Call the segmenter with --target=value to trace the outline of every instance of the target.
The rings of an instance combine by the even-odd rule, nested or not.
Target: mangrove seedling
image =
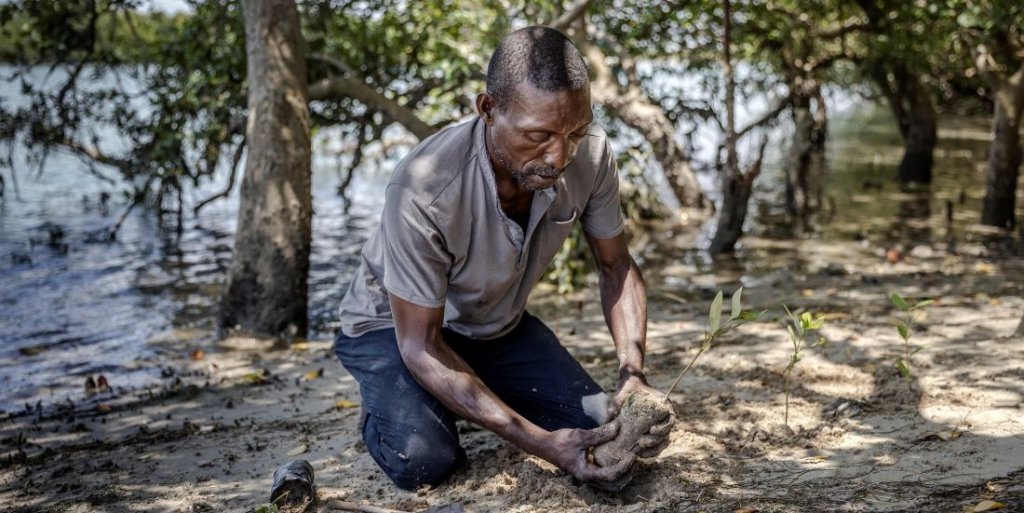
[[[741,297],[743,288],[741,287],[731,296],[732,309],[728,318],[722,323],[723,292],[719,291],[711,305],[709,313],[709,329],[705,330],[702,342],[697,352],[689,363],[682,371],[669,388],[665,395],[666,400],[687,372],[691,369],[699,357],[710,349],[716,340],[733,329],[749,321],[756,321],[764,312],[757,312],[742,310]]]
[[[732,310],[729,318],[723,322],[722,317],[723,294],[720,290],[712,303],[709,315],[710,330],[705,332],[699,351],[663,396],[645,391],[636,392],[626,397],[616,418],[620,425],[619,433],[614,439],[593,448],[591,454],[595,463],[602,467],[612,465],[620,461],[629,453],[635,451],[641,438],[649,432],[652,427],[662,424],[673,413],[668,398],[681,379],[694,364],[699,356],[709,350],[717,339],[729,331],[745,322],[759,318],[761,314],[742,310],[741,305],[742,287],[732,297]]]
[[[911,365],[911,357],[926,346],[919,346],[915,347],[910,344],[913,324],[920,320],[922,309],[935,302],[932,300],[924,300],[911,305],[906,300],[896,293],[891,293],[889,297],[890,301],[903,315],[897,319],[895,325],[898,332],[903,341],[903,354],[895,358],[895,366],[903,378],[909,381],[912,376]]]
[[[785,408],[784,423],[788,427],[788,421],[791,375],[797,363],[802,360],[805,340],[808,332],[812,330],[819,330],[824,324],[825,320],[824,316],[816,316],[810,312],[803,312],[798,316],[790,311],[787,306],[783,305],[788,319],[784,321],[794,350],[785,371],[784,389],[785,393]],[[823,346],[827,341],[824,337],[819,336],[812,346],[817,347]]]

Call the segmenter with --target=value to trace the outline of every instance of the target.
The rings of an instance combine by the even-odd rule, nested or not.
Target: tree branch
[[[57,145],[91,161],[117,168],[122,174],[127,175],[130,170],[132,165],[129,161],[108,156],[103,153],[93,146],[87,146],[79,141],[68,138],[63,138]],[[115,181],[99,173],[91,164],[88,169],[91,174],[110,184],[115,184]]]
[[[872,31],[874,27],[869,23],[864,22],[857,19],[851,19],[840,26],[826,30],[811,36],[814,39],[831,39],[843,37],[853,32],[864,31]]]
[[[420,119],[414,110],[392,99],[388,98],[360,80],[352,77],[332,77],[318,80],[308,85],[308,101],[334,100],[346,98],[353,98],[382,113],[391,120],[400,124],[421,140],[435,133],[435,128]]]
[[[316,53],[308,54],[308,59],[323,62],[333,67],[337,70],[349,76],[357,76],[355,72],[348,64],[341,60],[324,54]]]
[[[237,173],[246,144],[246,140],[243,135],[242,140],[236,148],[234,153],[233,153],[229,176],[225,187],[222,191],[211,196],[203,200],[193,208],[193,213],[198,214],[200,210],[208,204],[218,199],[223,198],[228,196],[234,187]]]
[[[855,55],[852,55],[845,51],[840,51],[840,52],[826,56],[818,60],[812,62],[808,62],[807,67],[809,71],[817,71],[828,67],[841,60],[845,60],[856,61],[859,57]]]
[[[1021,62],[1020,67],[1008,78],[1007,82],[1013,89],[1013,93],[1016,99],[1016,103],[1020,103],[1024,98],[1024,62]]]
[[[709,105],[699,106],[690,105],[680,101],[676,105],[669,110],[678,118],[680,114],[688,114],[696,116],[706,121],[713,121],[720,130],[724,132],[725,128],[721,121],[718,114],[713,107]]]
[[[353,178],[357,168],[361,162],[364,154],[364,147],[367,141],[367,137],[366,130],[369,125],[365,118],[361,121],[357,131],[356,145],[352,154],[352,159],[348,168],[348,172],[339,185],[337,189],[337,193],[348,202],[348,198],[346,195],[347,190]],[[374,137],[374,131],[371,131],[370,138]]]
[[[553,28],[562,32],[565,32],[572,23],[586,12],[593,0],[578,0],[575,4],[569,7],[561,16],[550,22],[549,27]]]
[[[152,175],[146,181],[141,188],[135,190],[133,196],[132,200],[126,209],[124,210],[115,223],[103,231],[104,239],[109,242],[116,240],[117,233],[133,209],[144,201],[147,195],[150,186],[155,177]]]
[[[777,117],[790,105],[791,101],[792,95],[787,95],[772,109],[764,114],[762,117],[752,122],[736,133],[735,139],[738,140],[752,129],[763,125],[773,120]]]
[[[758,153],[758,157],[743,174],[743,179],[749,187],[753,182],[761,172],[766,148],[769,141],[767,134],[763,136]]]

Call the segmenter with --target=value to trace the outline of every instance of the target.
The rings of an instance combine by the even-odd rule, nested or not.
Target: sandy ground
[[[660,265],[649,273],[651,308],[648,371],[653,386],[665,388],[694,353],[714,291],[745,285],[746,304],[770,310],[763,320],[739,328],[703,357],[672,397],[679,419],[663,456],[642,462],[633,483],[618,495],[582,488],[552,466],[465,422],[460,425],[471,463],[444,486],[413,492],[400,491],[376,468],[356,434],[360,398],[354,381],[333,358],[328,341],[310,341],[286,350],[246,338],[216,342],[208,333],[183,331],[153,343],[164,350],[165,384],[142,392],[117,390],[116,376],[109,377],[116,392],[102,392],[91,402],[41,412],[27,411],[0,418],[0,501],[6,511],[121,512],[251,511],[268,500],[273,468],[293,458],[308,459],[315,469],[322,512],[333,497],[410,512],[457,500],[472,512],[881,511],[965,511],[988,499],[1004,504],[1002,511],[1024,510],[1024,337],[1013,335],[1024,309],[1024,261],[984,256],[982,248],[960,247],[956,257],[935,248],[916,248],[905,261],[889,265],[877,248],[806,243],[792,248],[796,257],[786,264],[757,270],[724,267],[701,273],[685,264]],[[614,352],[592,287],[576,298],[537,294],[531,310],[546,320],[598,381],[610,388],[615,378]],[[783,373],[789,357],[789,342],[778,320],[782,303],[827,314],[827,347],[811,349],[796,369],[788,429],[783,424]],[[901,349],[886,296],[894,291],[908,297],[937,299],[913,334],[913,342],[928,346],[913,357],[914,380],[901,380],[891,360]],[[667,296],[687,298],[685,305]]]

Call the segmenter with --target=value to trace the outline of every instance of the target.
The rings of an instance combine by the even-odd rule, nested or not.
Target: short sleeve
[[[619,189],[617,167],[608,140],[604,138],[603,149],[596,161],[597,169],[594,185],[581,218],[581,222],[586,233],[594,238],[603,239],[611,238],[621,233],[624,228],[624,222],[619,197]]]
[[[391,294],[411,303],[428,308],[444,307],[447,293],[448,275],[451,266],[451,258],[446,249],[444,238],[422,205],[415,201],[411,192],[404,185],[392,183],[387,187],[382,222],[383,227],[382,238],[384,269],[384,288]]]

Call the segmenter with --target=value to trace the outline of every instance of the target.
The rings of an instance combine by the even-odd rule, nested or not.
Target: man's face
[[[524,81],[517,88],[514,96],[502,110],[490,102],[490,116],[483,116],[489,127],[488,149],[493,163],[511,175],[521,190],[530,191],[550,188],[555,186],[561,174],[572,160],[593,119],[590,101],[589,89],[578,91],[543,91]],[[488,107],[485,101],[480,107],[482,111]]]

